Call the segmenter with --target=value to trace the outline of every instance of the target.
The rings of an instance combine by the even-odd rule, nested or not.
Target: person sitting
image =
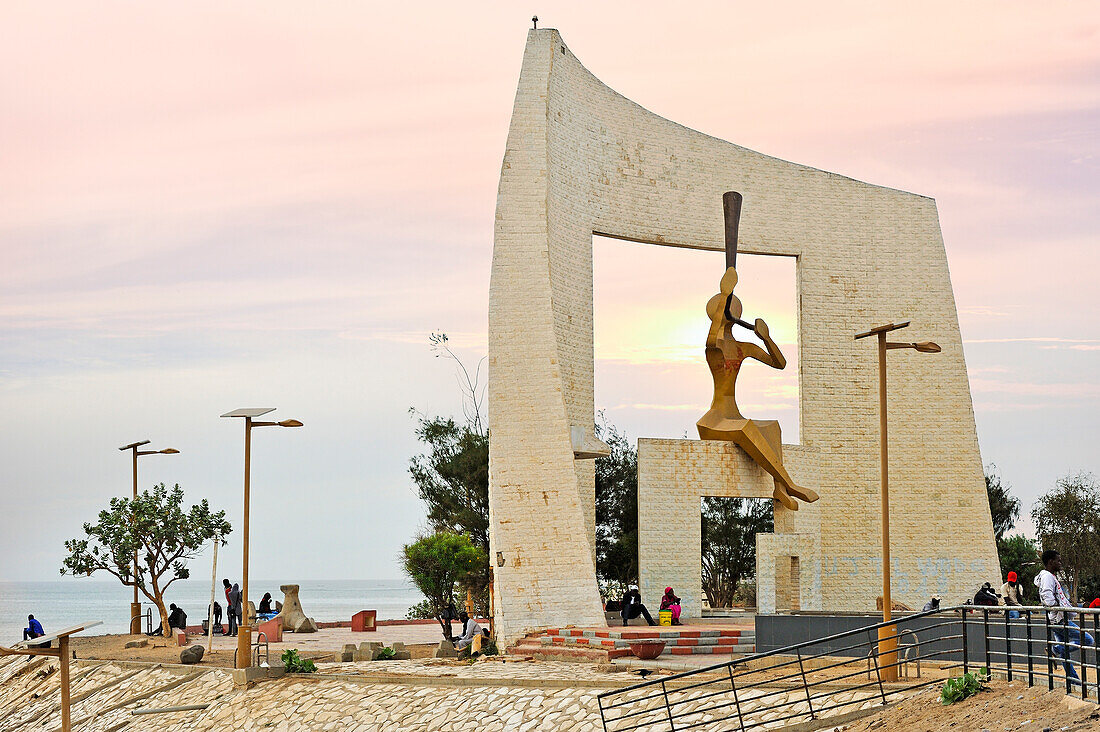
[[[170,612],[168,618],[168,625],[170,629],[186,630],[186,613],[173,603],[170,606]],[[163,624],[150,634],[152,636],[157,636],[163,634]]]
[[[1018,581],[1018,577],[1015,571],[1008,572],[1006,582],[1002,585],[1000,594],[1004,604],[1009,607],[1019,607],[1023,605],[1023,590],[1022,586]],[[1009,619],[1015,619],[1020,617],[1020,610],[1009,609],[1008,614]]]
[[[647,609],[641,601],[639,589],[637,585],[630,585],[621,602],[621,615],[624,626],[628,626],[630,620],[642,615],[650,626],[656,625],[649,613]]]
[[[940,595],[937,594],[932,596],[930,600],[926,603],[922,609],[923,612],[934,611],[939,610],[941,599]]]
[[[661,612],[667,610],[671,612],[672,621],[672,625],[681,625],[679,618],[681,614],[681,599],[675,595],[672,587],[666,587],[664,596],[661,601],[660,608]]]
[[[999,603],[999,597],[992,588],[990,583],[986,582],[977,592],[973,601],[973,605],[984,606],[997,606]]]
[[[462,635],[454,644],[456,650],[461,650],[471,645],[475,637],[479,635],[485,635],[481,626],[464,611],[458,612],[458,618],[463,624],[463,631]]]
[[[39,621],[33,615],[28,615],[28,627],[23,630],[23,640],[29,640],[45,636],[45,633],[43,627]]]
[[[214,628],[213,630],[214,634],[224,634],[224,629],[222,623],[223,609],[219,602],[215,601],[213,606],[214,620]]]
[[[260,614],[268,614],[272,613],[271,603],[272,599],[270,593],[265,593],[260,602],[257,612]]]

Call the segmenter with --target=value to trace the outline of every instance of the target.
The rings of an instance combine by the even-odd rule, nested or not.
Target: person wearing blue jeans
[[[1079,676],[1070,661],[1070,656],[1073,650],[1084,645],[1096,646],[1095,640],[1092,635],[1086,632],[1082,634],[1080,627],[1072,619],[1072,613],[1060,609],[1046,611],[1052,625],[1051,631],[1058,642],[1051,647],[1051,652],[1061,660],[1067,677],[1071,684],[1080,684]],[[1062,561],[1058,552],[1054,550],[1045,550],[1041,557],[1044,569],[1039,572],[1034,581],[1039,590],[1040,600],[1046,608],[1073,608],[1056,574],[1062,570]]]

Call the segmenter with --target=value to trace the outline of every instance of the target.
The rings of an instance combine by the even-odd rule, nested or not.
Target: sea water
[[[66,578],[54,581],[20,582],[0,581],[0,645],[22,639],[21,630],[27,626],[27,615],[32,614],[42,623],[47,634],[84,622],[99,620],[104,624],[89,632],[96,634],[128,632],[128,616],[133,589],[118,582],[95,578]],[[376,610],[378,619],[403,619],[408,609],[423,599],[421,593],[405,580],[250,580],[249,599],[257,605],[265,592],[271,592],[273,602],[283,600],[280,584],[299,584],[299,597],[305,614],[319,622],[349,621],[354,613],[364,609]],[[206,618],[210,595],[210,582],[191,579],[174,582],[165,593],[165,603],[175,603],[188,614],[187,624],[198,625]],[[139,594],[144,610],[152,607],[154,628],[161,623],[154,605]],[[219,580],[215,600],[225,607],[224,593]]]

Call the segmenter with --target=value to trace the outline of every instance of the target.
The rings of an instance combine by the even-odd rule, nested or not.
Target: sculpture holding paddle
[[[771,336],[767,324],[758,317],[753,325],[741,319],[743,305],[733,293],[738,278],[735,266],[738,228],[742,197],[737,191],[723,194],[725,221],[726,270],[720,281],[720,291],[707,302],[706,310],[711,323],[706,342],[705,356],[714,381],[714,394],[710,410],[696,423],[702,440],[733,441],[775,479],[773,498],[791,511],[799,509],[795,498],[808,502],[815,502],[819,496],[812,490],[796,485],[782,463],[781,431],[777,421],[746,419],[736,405],[735,384],[742,362],[750,357],[782,371],[787,361]],[[732,331],[734,324],[752,330],[766,347],[735,339]]]

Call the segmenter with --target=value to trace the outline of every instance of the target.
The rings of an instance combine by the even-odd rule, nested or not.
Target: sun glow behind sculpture
[[[602,237],[593,238],[595,392],[596,409],[604,409],[610,422],[626,430],[631,436],[676,437],[695,434],[694,420],[708,407],[712,393],[711,378],[701,358],[709,322],[704,307],[722,272],[723,252],[693,250],[663,246],[644,246]],[[741,278],[736,289],[748,318],[763,317],[790,363],[782,372],[749,361],[744,365],[747,375],[739,384],[739,402],[755,415],[767,415],[780,421],[786,443],[799,443],[796,259],[790,258],[741,254],[737,262]]]

